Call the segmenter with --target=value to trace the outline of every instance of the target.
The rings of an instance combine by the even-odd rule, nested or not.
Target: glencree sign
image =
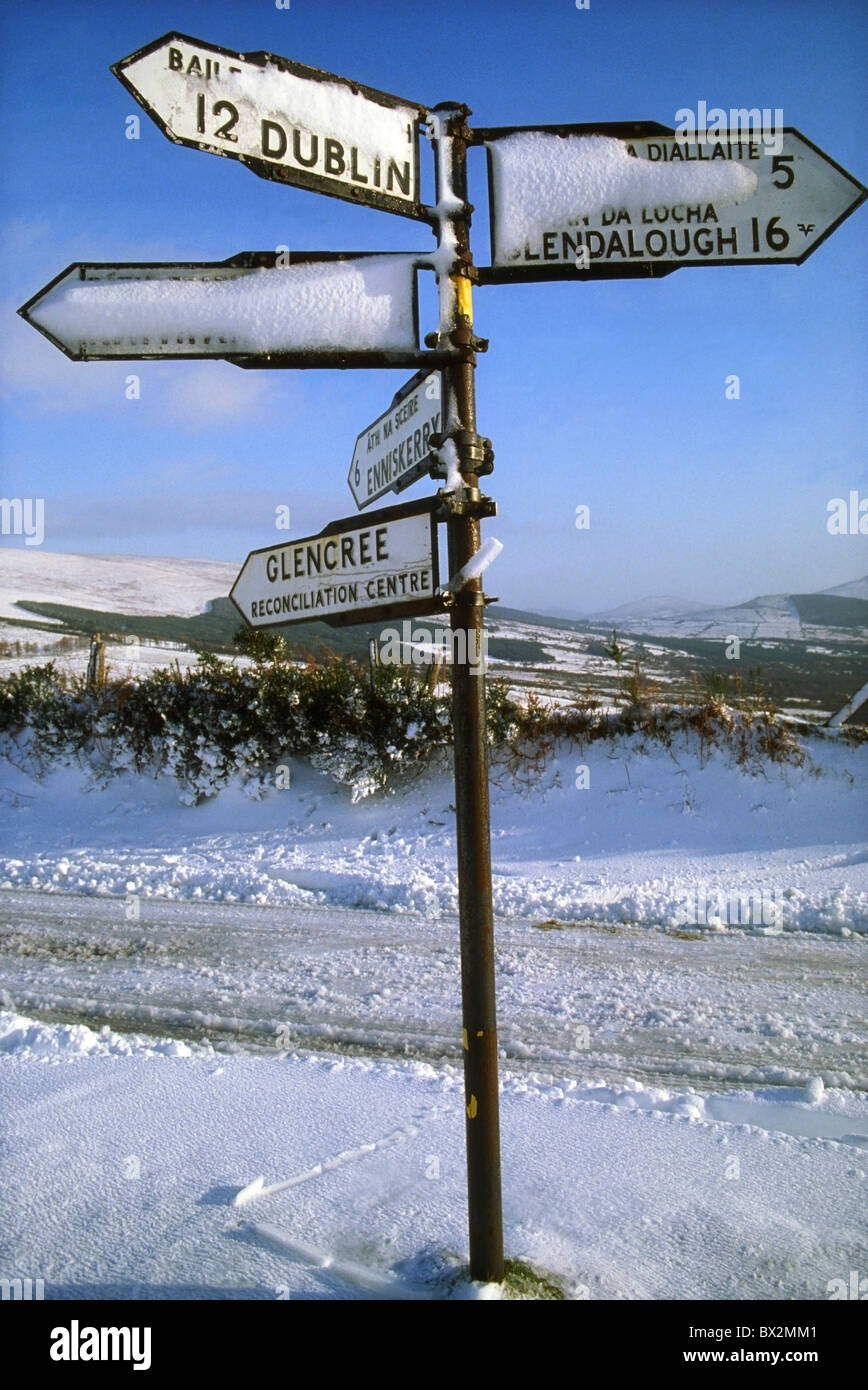
[[[445,602],[438,595],[439,577],[435,499],[380,510],[365,517],[335,521],[315,535],[250,553],[229,595],[243,617],[252,627],[269,627],[318,620],[334,626],[443,611]]]
[[[476,432],[475,366],[488,344],[474,333],[472,285],[514,281],[667,275],[682,266],[800,263],[865,199],[867,190],[798,131],[783,127],[773,140],[732,129],[693,139],[653,122],[469,129],[469,107],[449,102],[429,108],[269,53],[238,53],[172,32],[118,62],[112,70],[173,142],[241,161],[258,175],[428,222],[437,237],[436,250],[402,253],[247,252],[220,263],[75,265],[60,274],[19,312],[74,360],[217,357],[248,367],[413,367],[418,373],[356,440],[348,481],[359,508],[431,474],[446,481],[434,497],[331,523],[317,534],[250,553],[230,595],[247,623],[258,629],[319,620],[336,625],[448,610],[455,650],[480,652],[484,639],[483,570],[500,543],[480,537],[481,521],[497,512],[478,484],[492,469],[491,443]],[[482,664],[456,661],[451,665],[470,1274],[476,1281],[501,1282],[504,1278],[485,685]],[[492,264],[476,268],[471,253],[467,149],[484,144],[488,152]],[[419,347],[416,275],[422,265],[435,269],[440,321]],[[433,155],[437,204],[425,207],[420,198],[419,147],[422,126]],[[447,531],[449,574],[440,588],[437,533],[441,520]]]

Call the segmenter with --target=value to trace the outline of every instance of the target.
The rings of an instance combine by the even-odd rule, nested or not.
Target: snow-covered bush
[[[451,711],[449,695],[433,693],[412,667],[382,666],[372,679],[366,667],[340,658],[303,665],[290,663],[285,649],[278,644],[251,650],[252,664],[242,665],[205,654],[194,669],[165,668],[139,679],[108,681],[98,691],[88,691],[82,678],[63,676],[52,663],[23,670],[0,681],[0,739],[26,743],[29,757],[44,767],[73,758],[81,758],[100,781],[126,770],[174,777],[182,800],[193,805],[238,778],[255,798],[276,784],[276,771],[288,757],[303,758],[351,789],[354,800],[387,787],[394,780],[426,769],[451,746]],[[522,780],[532,780],[544,770],[559,744],[577,747],[602,739],[630,738],[634,753],[647,744],[696,749],[703,758],[720,749],[752,773],[772,762],[802,762],[806,759],[797,737],[770,706],[733,708],[719,696],[706,696],[695,704],[666,706],[632,701],[615,710],[602,709],[589,691],[566,706],[552,707],[531,695],[518,705],[503,682],[488,682],[488,735],[494,757]]]
[[[361,795],[383,788],[392,776],[423,769],[452,740],[449,697],[430,693],[412,669],[380,667],[373,685],[365,668],[340,659],[301,666],[263,657],[244,667],[205,654],[193,669],[165,668],[140,679],[109,682],[89,694],[80,679],[63,677],[53,665],[28,669],[0,682],[0,735],[27,738],[28,749],[43,764],[82,755],[100,776],[127,769],[173,776],[180,784],[183,801],[199,802],[239,775],[255,796],[274,780],[275,768],[288,756],[303,757]]]

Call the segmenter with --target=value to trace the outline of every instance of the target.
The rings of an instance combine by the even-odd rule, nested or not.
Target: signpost
[[[413,253],[245,252],[221,262],[72,264],[17,311],[73,360],[220,358],[244,367],[409,366],[436,361],[436,354],[418,348],[417,256]]]
[[[485,680],[478,664],[467,661],[452,664],[452,705],[462,993],[462,1020],[470,1262],[471,1278],[485,1282],[503,1282],[504,1268],[499,1112],[498,1065]],[[450,576],[457,576],[481,548],[480,522],[494,507],[479,491],[479,475],[492,470],[486,443],[476,432],[475,370],[478,351],[487,346],[473,331],[472,285],[475,275],[470,248],[471,205],[468,201],[467,162],[469,107],[445,104],[435,108],[437,139],[436,178],[438,204],[450,209],[438,227],[439,247],[454,249],[455,257],[448,280],[441,279],[441,336],[446,335],[462,355],[446,372],[448,391],[445,408],[463,485],[452,496],[447,531]],[[480,576],[456,589],[450,616],[455,651],[483,651],[485,598]]]
[[[436,497],[332,523],[316,535],[251,552],[232,590],[231,599],[251,627],[272,627],[318,619],[336,625],[449,610],[456,651],[483,651],[484,594],[478,564],[481,519],[497,510],[478,483],[492,468],[490,442],[477,434],[474,374],[478,353],[488,345],[473,333],[473,283],[666,275],[681,266],[800,263],[866,198],[866,189],[794,129],[784,129],[778,148],[753,135],[683,136],[655,123],[469,130],[465,105],[423,107],[264,52],[242,54],[171,33],[117,63],[112,70],[174,142],[240,160],[259,175],[429,222],[437,234],[437,253],[243,253],[221,263],[72,265],[18,311],[74,360],[220,357],[244,367],[411,366],[422,368],[356,442],[348,481],[359,509],[422,478],[436,464],[447,481]],[[471,1278],[500,1283],[504,1275],[501,1193],[485,681],[478,661],[453,664],[452,689]],[[493,265],[473,267],[466,149],[476,143],[488,148]],[[416,271],[424,264],[436,268],[440,310],[439,328],[419,347]],[[434,148],[437,203],[428,209],[420,201],[418,143],[423,118]],[[440,588],[436,529],[446,520],[449,583]]]
[[[348,485],[360,510],[390,491],[399,493],[428,473],[433,461],[432,436],[438,436],[442,425],[442,382],[440,373],[423,370],[396,394],[389,409],[357,437],[348,475]]]
[[[337,626],[443,611],[445,606],[439,594],[439,564],[435,510],[439,505],[437,498],[379,510],[363,518],[353,517],[332,522],[316,535],[250,552],[229,596],[246,622],[257,629],[318,620]]]
[[[239,160],[260,177],[292,184],[425,221],[431,216],[420,204],[418,143],[419,123],[427,115],[423,107],[338,76],[264,52],[239,53],[171,32],[116,63],[111,69],[172,142]]]
[[[868,197],[868,190],[796,130],[787,127],[779,132],[778,149],[754,133],[691,138],[650,122],[629,125],[517,127],[476,130],[473,138],[485,144],[488,156],[492,265],[480,272],[485,283],[665,275],[682,266],[802,263]]]

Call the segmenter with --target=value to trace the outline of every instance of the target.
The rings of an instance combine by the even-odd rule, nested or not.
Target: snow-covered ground
[[[2,1195],[3,1267],[6,1277],[44,1278],[47,1298],[436,1298],[468,1294],[448,1281],[466,1255],[461,1075],[450,1065],[295,1053],[259,1056],[30,1021],[7,1013],[0,1016],[0,1072],[9,1118]],[[868,1109],[864,1097],[814,1084],[805,1091],[741,1092],[703,1098],[630,1084],[611,1086],[515,1074],[505,1071],[501,1098],[507,1251],[557,1276],[574,1299],[825,1299],[830,1282],[865,1266],[864,1201]]]
[[[683,747],[639,753],[635,739],[599,743],[558,756],[530,786],[515,780],[503,765],[492,768],[492,841],[495,909],[502,917],[687,928],[748,925],[767,931],[807,930],[837,934],[868,932],[868,812],[863,791],[868,765],[868,747],[819,738],[810,742],[811,760],[802,767],[768,765],[763,775],[750,775],[718,752],[701,759]],[[457,910],[452,781],[448,770],[427,775],[393,794],[353,805],[349,791],[290,758],[274,771],[287,786],[254,803],[236,785],[194,809],[180,805],[175,782],[123,774],[96,788],[77,767],[58,768],[37,778],[32,760],[0,764],[0,803],[4,828],[0,886],[64,892],[279,904],[327,904],[439,916]]]
[[[84,1019],[96,1024],[269,1048],[299,1048],[457,1064],[461,1061],[456,919],[297,905],[282,908],[128,899],[47,898],[43,893],[7,891],[0,896],[0,948],[6,1004],[56,1020]],[[859,941],[811,934],[661,933],[630,925],[551,928],[538,921],[497,923],[500,1048],[510,1068],[525,1075],[541,1067],[560,1078],[624,1081],[714,1090],[722,1084],[804,1086],[819,1072],[829,1086],[868,1087],[864,1014],[859,989],[864,950]]]
[[[47,1298],[445,1298],[471,1293],[455,1276],[466,1253],[459,987],[451,783],[446,770],[361,804],[305,765],[293,763],[290,787],[253,802],[236,786],[196,808],[180,806],[174,785],[126,774],[97,789],[79,769],[6,765],[0,771],[5,854],[0,869],[0,1081],[7,1115],[6,1174],[0,1190],[0,1276],[45,1279]],[[867,1265],[864,1205],[868,1119],[865,1021],[859,998],[868,912],[864,750],[830,739],[811,746],[816,766],[749,776],[716,754],[703,764],[683,750],[642,754],[626,743],[559,756],[539,782],[522,787],[494,768],[493,817],[507,1252],[557,1275],[573,1298],[827,1299],[829,1283]],[[575,787],[577,765],[587,765],[589,787]]]

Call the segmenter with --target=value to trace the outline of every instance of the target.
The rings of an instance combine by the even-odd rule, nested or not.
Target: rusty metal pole
[[[493,922],[483,634],[485,602],[481,579],[474,579],[457,591],[450,610],[453,639],[452,699],[462,986],[462,1037],[464,1058],[470,1271],[472,1280],[501,1283],[504,1275]],[[478,473],[485,470],[476,424],[475,379],[477,339],[473,335],[471,285],[474,277],[469,234],[472,209],[467,200],[466,154],[470,135],[465,122],[470,112],[465,106],[445,103],[435,108],[445,140],[438,156],[438,202],[444,199],[444,176],[448,176],[454,199],[444,207],[439,232],[441,248],[449,244],[456,254],[450,273],[450,344],[460,349],[460,357],[444,371],[449,397],[444,403],[445,432],[454,440],[464,484],[462,505],[451,510],[447,522],[449,576],[455,576],[480,548]],[[441,315],[447,302],[441,285]]]

